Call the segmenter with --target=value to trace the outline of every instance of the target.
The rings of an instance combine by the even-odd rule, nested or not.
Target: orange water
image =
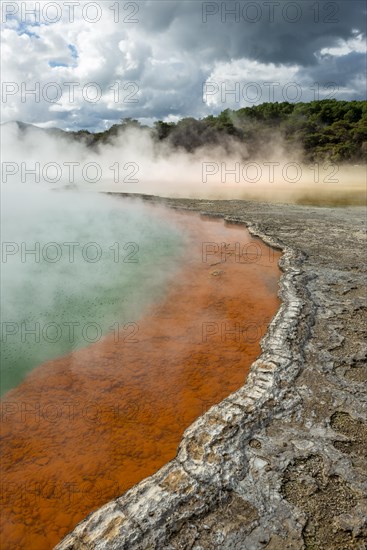
[[[199,415],[243,384],[251,364],[261,351],[259,342],[278,307],[277,286],[280,274],[277,264],[280,255],[252,238],[242,226],[226,225],[221,221],[200,219],[197,215],[170,213],[189,237],[185,260],[162,301],[153,308],[133,327],[117,338],[115,333],[84,349],[41,365],[18,386],[4,397],[2,421],[2,549],[49,550],[89,513],[156,471],[174,456],[183,432]]]

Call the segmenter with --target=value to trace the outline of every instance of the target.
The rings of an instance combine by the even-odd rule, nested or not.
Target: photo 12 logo
[[[113,2],[109,2],[103,1],[99,2],[93,1],[89,2],[69,1],[54,2],[50,1],[33,1],[11,2],[5,1],[1,3],[1,8],[2,24],[6,23],[13,19],[18,19],[21,23],[37,25],[42,24],[48,25],[57,23],[61,20],[70,24],[81,19],[86,22],[91,24],[95,24],[101,21],[113,20],[116,23],[136,24],[139,23],[138,15],[141,5],[137,2],[132,1],[122,2],[117,1]]]
[[[218,2],[208,1],[202,2],[202,22],[208,24],[212,22],[219,21],[224,24],[240,23],[245,23],[252,24],[262,22],[274,23],[283,21],[292,24],[311,18],[314,23],[327,23],[334,24],[340,21],[339,15],[340,9],[339,3],[335,1],[320,2],[296,1],[257,1],[226,1]]]
[[[131,263],[135,264],[139,263],[139,245],[135,242],[129,242],[123,243],[115,242],[109,246],[104,243],[103,245],[96,242],[90,242],[82,243],[75,241],[65,242],[61,243],[52,241],[43,243],[39,242],[25,242],[3,241],[1,244],[1,262],[5,264],[9,262],[34,263],[38,264],[42,262],[50,264],[56,264],[59,262],[65,262],[71,264],[85,262],[89,264],[93,264],[112,259],[114,263]]]
[[[247,184],[253,185],[260,182],[265,183],[289,183],[294,184],[300,182],[304,176],[309,183],[339,183],[339,179],[333,177],[339,172],[339,165],[329,162],[321,164],[317,163],[305,165],[295,161],[290,161],[285,163],[281,163],[276,161],[265,161],[261,163],[254,161],[246,162],[242,163],[238,161],[233,163],[223,162],[202,162],[202,183],[212,182],[226,184],[226,183]]]
[[[252,241],[248,242],[202,242],[202,262],[207,264],[211,267],[226,263],[237,263],[247,265],[256,263],[265,267],[275,262],[274,250],[272,248],[264,246],[260,241]]]
[[[43,164],[39,162],[30,163],[24,162],[9,162],[5,161],[1,163],[1,181],[5,184],[14,180],[24,183],[39,183],[54,184],[59,183],[73,185],[80,183],[95,184],[105,180],[112,181],[115,183],[139,183],[139,179],[136,177],[141,167],[135,162],[114,162],[111,166],[106,167],[97,162],[89,162],[82,164],[80,162],[70,161],[61,163],[55,162],[48,162]]]
[[[211,322],[209,321],[202,323],[202,343],[206,343],[210,342],[214,345],[215,341],[224,343],[228,342],[233,343],[233,342],[240,343],[254,344],[259,342],[263,336],[269,323],[268,319],[264,319],[261,323],[249,322],[229,322],[225,321],[219,322]]]
[[[203,82],[202,97],[203,104],[228,104],[241,106],[244,104],[254,105],[263,102],[290,102],[292,103],[307,100],[334,99],[338,95],[339,87],[336,82],[315,82],[310,86],[305,86],[300,83],[293,81],[283,83],[271,81],[255,82],[249,82],[229,80],[216,81],[214,80]]]
[[[2,343],[13,343],[17,341],[23,344],[31,343],[36,344],[56,344],[62,340],[71,344],[82,343],[89,344],[98,342],[105,336],[105,328],[101,324],[94,321],[83,323],[76,321],[67,321],[60,323],[52,321],[46,323],[21,321],[21,323],[9,321],[3,321],[1,324],[1,339]],[[137,335],[139,331],[139,325],[135,322],[128,322],[121,325],[118,321],[108,328],[113,332],[114,342],[133,343],[138,343]]]
[[[1,87],[1,99],[2,103],[6,103],[15,99],[20,99],[21,103],[31,102],[38,103],[42,101],[51,104],[57,104],[64,101],[71,105],[77,102],[83,101],[89,104],[96,104],[102,101],[111,101],[117,104],[135,104],[139,103],[139,95],[140,89],[138,83],[131,81],[124,82],[120,81],[116,81],[105,90],[98,82],[88,82],[82,85],[81,83],[76,81],[54,82],[28,82],[3,81]]]
[[[115,480],[103,479],[100,475],[98,480],[91,477],[85,476],[82,481],[76,483],[75,480],[71,481],[62,481],[52,478],[41,481],[33,481],[5,482],[1,484],[0,500],[3,505],[8,505],[16,506],[21,514],[25,514],[29,507],[40,506],[47,502],[47,507],[52,510],[54,508],[56,513],[60,506],[78,505],[82,508],[91,506],[95,506],[95,503],[110,500],[113,494],[117,495],[123,492],[123,488],[119,487],[119,483]],[[46,455],[40,455],[34,458],[34,464],[41,467],[47,464],[49,459]],[[56,520],[55,526],[58,527]]]
[[[5,400],[1,402],[0,411],[0,419],[2,424],[18,424],[47,422],[45,423],[55,424],[60,421],[73,422],[81,420],[87,424],[101,424],[119,421],[127,423],[132,423],[136,422],[140,409],[139,401],[131,400],[127,403],[123,403],[105,402],[102,406],[100,403],[90,400],[85,402],[72,400],[55,402],[46,400],[42,401],[15,401]]]

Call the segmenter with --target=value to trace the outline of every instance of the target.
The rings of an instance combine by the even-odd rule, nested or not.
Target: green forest
[[[116,135],[130,128],[146,129],[157,142],[165,141],[174,148],[182,148],[189,152],[194,152],[198,147],[220,145],[229,149],[233,147],[234,141],[243,144],[247,157],[254,157],[265,152],[270,143],[280,141],[287,150],[299,150],[304,161],[317,161],[328,160],[332,162],[358,163],[367,161],[367,101],[340,101],[333,99],[314,101],[307,103],[264,103],[260,105],[233,110],[225,109],[217,116],[211,115],[201,119],[183,118],[176,123],[157,121],[152,128],[140,124],[137,120],[125,118],[105,132],[94,133],[84,130],[74,133],[74,137],[82,138],[90,146],[94,147],[101,143],[113,142]]]

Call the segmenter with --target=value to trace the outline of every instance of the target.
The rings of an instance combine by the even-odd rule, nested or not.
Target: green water
[[[167,284],[179,267],[184,245],[182,236],[176,226],[153,209],[136,202],[127,202],[107,197],[75,193],[43,192],[32,193],[7,193],[3,196],[2,243],[1,390],[2,394],[19,384],[28,372],[43,362],[61,356],[99,340],[105,334],[113,332],[116,340],[129,342],[139,339],[139,318],[145,310],[163,295]],[[79,243],[79,245],[65,245],[65,243]],[[34,249],[35,254],[25,252]]]

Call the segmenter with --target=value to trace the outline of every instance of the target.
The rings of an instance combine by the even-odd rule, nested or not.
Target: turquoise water
[[[1,293],[2,297],[1,380],[2,394],[19,384],[27,373],[44,361],[61,356],[99,340],[102,336],[112,331],[117,339],[128,342],[139,339],[138,319],[145,310],[163,295],[167,284],[179,266],[184,246],[181,231],[158,211],[140,203],[75,192],[13,190],[2,194],[2,272]]]

